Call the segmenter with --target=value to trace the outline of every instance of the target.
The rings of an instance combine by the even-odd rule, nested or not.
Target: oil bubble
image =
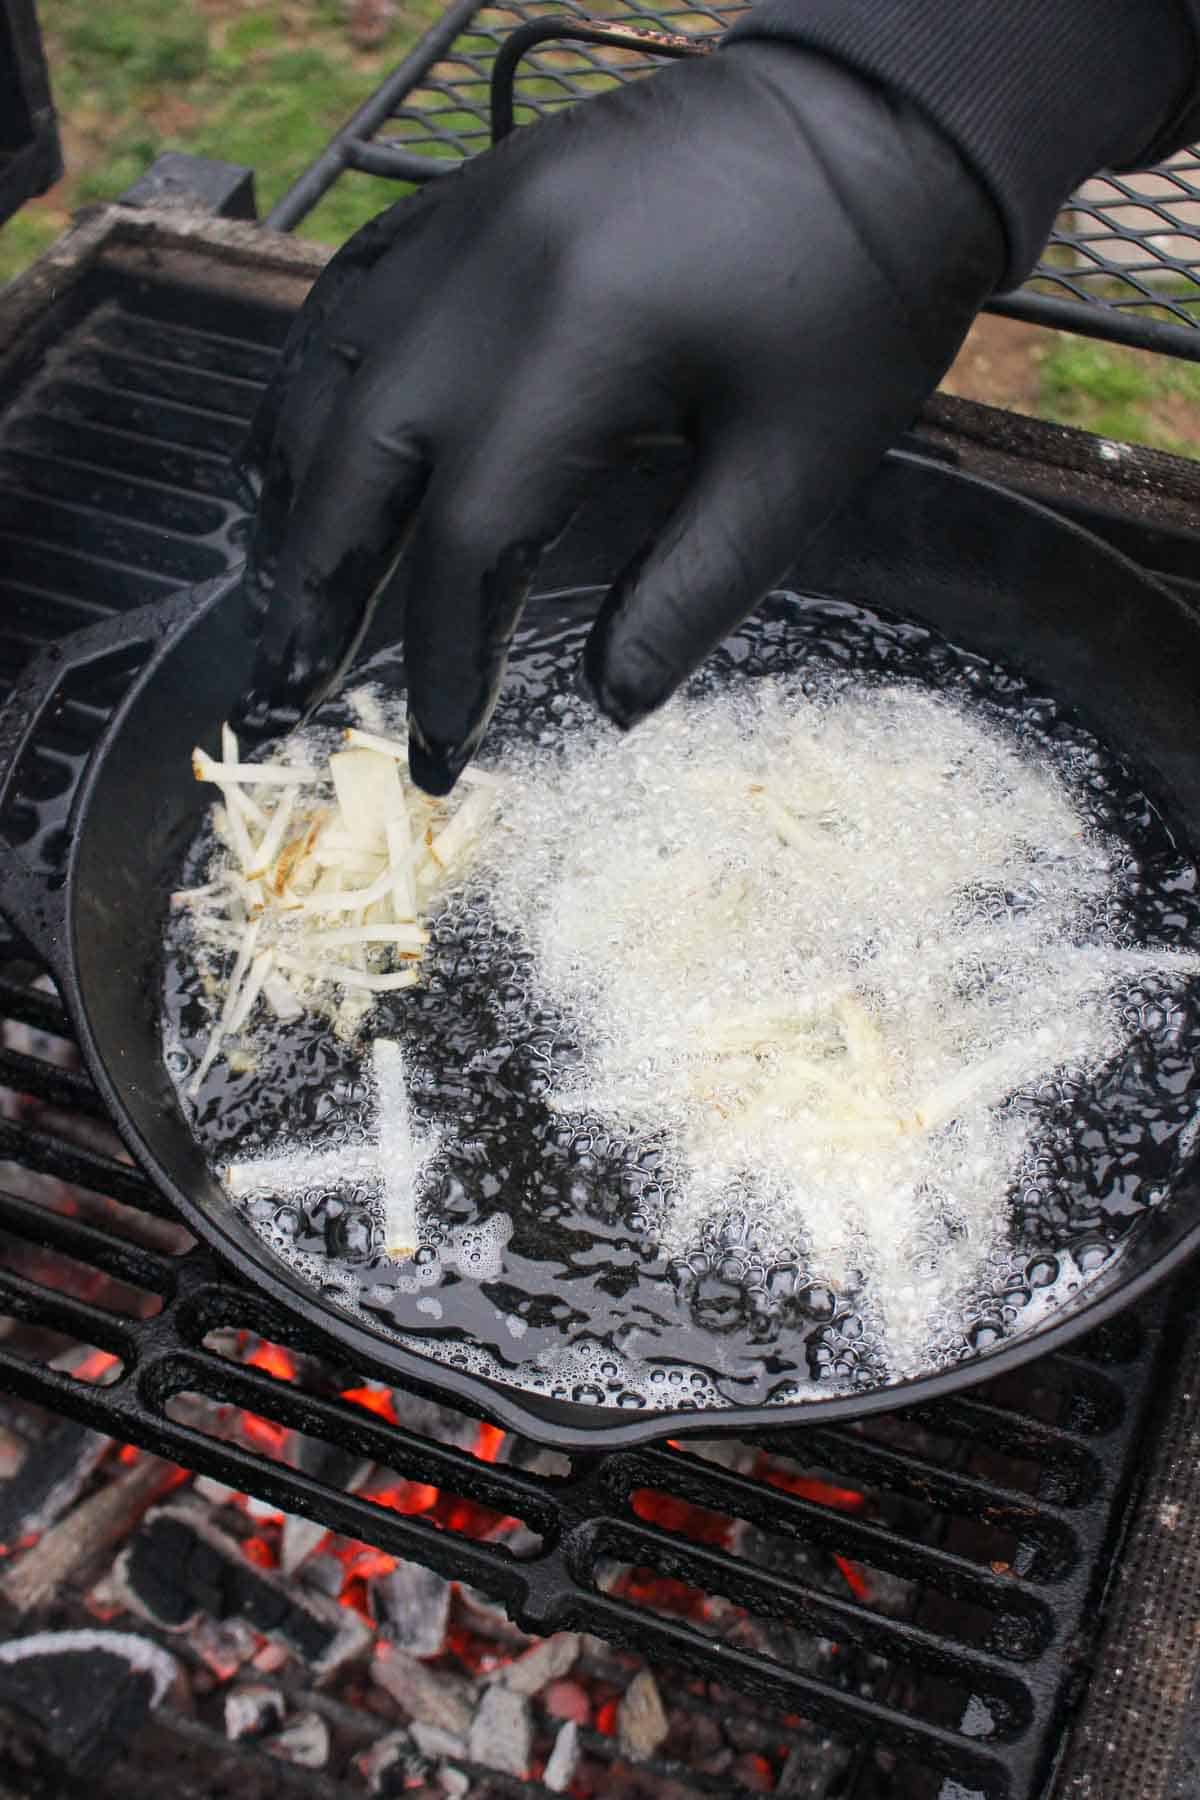
[[[265,1172],[243,1215],[272,1256],[346,1312],[371,1307],[371,1329],[435,1361],[538,1393],[597,1387],[602,1406],[791,1404],[836,1387],[868,1388],[991,1350],[1086,1292],[1172,1190],[1198,1138],[1187,1073],[1200,1048],[1200,1012],[1189,982],[1144,962],[1200,940],[1196,874],[1127,770],[1050,696],[927,633],[851,607],[782,597],[768,603],[675,705],[626,740],[592,726],[568,695],[578,640],[529,616],[488,744],[508,774],[525,855],[518,876],[481,866],[436,915],[424,986],[379,1002],[357,1046],[312,1026],[255,1025],[244,1046],[255,1077],[212,1070],[192,1118],[214,1167],[319,1147],[347,1159],[339,1177],[286,1188]],[[413,1121],[440,1144],[417,1204],[417,1255],[395,1261],[374,1234],[382,1212],[364,1045],[379,1030],[403,1043]],[[738,1011],[811,992],[855,997],[789,1045],[759,1048],[764,1104],[735,1158],[697,1127],[697,1096],[717,1120],[731,1093],[706,1086],[710,1050]],[[164,1056],[180,1088],[199,1060],[229,960],[171,919],[164,971]],[[763,1178],[777,1123],[770,1087],[855,1057],[863,1070],[834,1155],[808,1132],[793,1135]],[[683,1060],[673,1063],[671,973],[709,899],[694,881],[697,844],[712,847],[734,927],[722,934],[718,988],[711,941],[695,945],[705,975]],[[920,1139],[912,1112],[1014,1042],[1042,1048],[1008,1068],[989,1102]],[[912,989],[914,920],[929,968],[914,1031],[895,1048],[895,1021]],[[370,703],[389,736],[405,729],[394,657]],[[758,809],[764,777],[806,844],[799,860]],[[595,849],[604,882],[563,884],[573,858]],[[211,833],[188,850],[187,878],[196,884],[215,855]],[[700,795],[705,768],[735,772],[733,785]],[[327,751],[344,722],[336,707],[322,716]],[[638,933],[648,885],[654,889],[654,931]],[[739,910],[747,881],[773,901]],[[939,942],[948,950],[944,982],[926,955]],[[1068,967],[1081,983],[1059,1007]],[[514,905],[523,884],[543,911]],[[882,1119],[897,1139],[870,1147]]]

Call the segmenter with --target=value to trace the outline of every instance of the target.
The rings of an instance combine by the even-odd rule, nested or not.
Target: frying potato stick
[[[407,742],[354,728],[323,766],[244,762],[235,732],[223,726],[220,760],[197,748],[192,758],[194,776],[218,787],[223,801],[213,820],[231,859],[210,880],[176,892],[171,904],[192,914],[198,939],[210,950],[233,950],[235,958],[218,1019],[188,1091],[194,1098],[226,1041],[250,1026],[260,997],[277,1020],[291,1023],[313,1008],[324,1008],[340,1037],[357,1033],[377,997],[416,986],[430,935],[421,921],[449,878],[459,876],[500,802],[502,779],[475,771],[455,803],[436,801],[407,786]],[[422,824],[415,831],[411,807]]]

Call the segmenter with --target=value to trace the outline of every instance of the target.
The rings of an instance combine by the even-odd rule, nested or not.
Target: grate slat
[[[108,558],[109,566],[143,576],[148,568],[178,577],[178,581],[196,580],[222,572],[226,560],[219,550],[197,542],[195,535],[176,530],[165,521],[155,527],[119,513],[117,507],[60,494],[51,496],[14,484],[6,490],[14,507],[25,507],[25,530],[9,538],[29,551],[30,545],[42,542],[86,553],[88,542],[102,530],[109,539],[114,553]]]
[[[834,1511],[824,1504],[782,1491],[766,1482],[728,1472],[676,1451],[676,1467],[652,1484],[658,1489],[710,1511],[743,1521],[767,1533],[806,1543],[818,1543],[906,1579],[926,1583],[951,1596],[1022,1617],[1040,1649],[1053,1637],[1053,1617],[1046,1604],[1010,1575],[1001,1575],[939,1544],[923,1542],[886,1523]],[[639,1474],[629,1482],[629,1493],[648,1483]]]
[[[0,1156],[38,1173],[113,1199],[122,1204],[161,1218],[173,1219],[175,1215],[137,1168],[96,1150],[57,1137],[48,1132],[22,1127],[0,1116]]]
[[[835,1437],[818,1429],[811,1434],[805,1456],[828,1464],[843,1475],[931,1505],[948,1513],[981,1518],[1013,1530],[1016,1535],[1035,1541],[1052,1560],[1056,1575],[1061,1573],[1075,1553],[1069,1515],[1032,1498],[1029,1494],[964,1472],[948,1470],[925,1460],[918,1450],[899,1451],[845,1434]]]
[[[162,1296],[174,1290],[176,1271],[171,1259],[122,1240],[116,1240],[106,1231],[0,1188],[0,1224],[28,1242],[56,1248],[76,1261],[88,1264],[122,1281]]]
[[[187,487],[144,476],[135,481],[114,472],[112,468],[85,460],[64,443],[59,450],[9,449],[4,460],[16,477],[16,488],[32,493],[38,501],[48,499],[97,507],[152,526],[188,536],[206,536],[220,529],[228,517],[228,509],[217,500],[199,500]]]
[[[158,319],[152,321],[117,306],[99,311],[93,318],[90,335],[96,342],[168,365],[215,373],[262,387],[268,380],[277,360],[277,350],[242,338]]]
[[[865,1734],[872,1744],[909,1754],[926,1766],[951,1774],[959,1783],[976,1785],[986,1796],[1007,1796],[1012,1790],[1004,1762],[961,1734],[932,1722],[918,1721],[893,1706],[826,1685],[799,1670],[790,1669],[734,1645],[720,1646],[721,1679],[838,1732]],[[712,1643],[692,1625],[636,1613],[633,1621],[620,1603],[596,1594],[581,1604],[567,1602],[555,1617],[554,1629],[585,1629],[650,1658],[657,1656],[703,1674],[711,1665]]]
[[[262,384],[160,358],[123,348],[119,353],[96,348],[74,366],[85,380],[104,383],[116,392],[134,396],[164,398],[179,408],[227,421],[244,430],[261,392]]]
[[[164,482],[181,493],[209,496],[228,502],[231,492],[227,452],[194,448],[181,449],[148,439],[145,435],[106,424],[48,415],[15,419],[8,437],[12,454],[24,450],[52,457],[77,455],[154,488]]]
[[[8,1087],[18,1094],[35,1096],[55,1106],[71,1108],[94,1117],[106,1118],[104,1106],[89,1078],[78,1071],[58,1068],[39,1059],[8,1047],[0,1046],[0,1084]]]
[[[65,1009],[58,998],[25,984],[0,975],[0,1016],[31,1026],[50,1035],[66,1038],[71,1036],[70,1026]]]
[[[51,583],[52,589],[96,618],[112,610],[124,610],[170,591],[179,585],[179,577],[150,568],[140,569],[102,554],[89,555],[84,547],[65,548],[53,541],[0,530],[0,554],[7,574],[22,582]],[[60,633],[48,632],[45,641],[51,641]]]
[[[193,1351],[173,1359],[170,1385],[176,1393],[185,1387],[248,1409],[286,1427],[346,1445],[408,1479],[430,1482],[451,1492],[480,1500],[499,1512],[508,1511],[551,1532],[558,1522],[545,1480],[507,1467],[483,1464],[469,1453],[379,1422],[367,1410],[344,1401],[323,1399],[256,1369]],[[167,1390],[159,1389],[160,1401]]]
[[[15,1317],[55,1330],[112,1353],[125,1363],[132,1361],[133,1353],[125,1321],[114,1314],[83,1300],[65,1294],[7,1269],[0,1268],[0,1293],[6,1310]]]
[[[912,1624],[869,1609],[852,1600],[840,1598],[774,1571],[768,1575],[711,1547],[675,1540],[647,1524],[607,1524],[584,1528],[594,1563],[597,1544],[606,1556],[668,1575],[705,1594],[723,1594],[756,1615],[789,1622],[836,1641],[853,1643],[891,1662],[899,1661],[955,1682],[970,1691],[983,1692],[1010,1709],[1012,1735],[1029,1724],[1028,1694],[1009,1662]],[[586,1571],[575,1567],[577,1579]]]
[[[245,433],[243,423],[198,407],[183,407],[165,400],[109,388],[100,381],[89,381],[72,369],[69,374],[47,382],[44,392],[47,410],[54,416],[91,423],[102,421],[128,433],[176,450],[209,452],[227,458],[233,454]]]

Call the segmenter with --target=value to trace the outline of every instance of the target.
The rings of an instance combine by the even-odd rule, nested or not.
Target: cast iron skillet
[[[19,850],[4,840],[3,909],[46,960],[71,1016],[89,1070],[130,1150],[189,1225],[244,1280],[259,1285],[360,1367],[463,1403],[535,1438],[569,1447],[609,1446],[662,1435],[826,1422],[930,1399],[1046,1354],[1136,1299],[1200,1245],[1200,1196],[1189,1182],[1143,1221],[1124,1255],[1050,1319],[943,1372],[859,1395],[816,1398],[794,1405],[695,1412],[612,1411],[538,1397],[415,1355],[334,1308],[271,1257],[210,1175],[162,1063],[158,1032],[161,938],[167,882],[207,800],[189,772],[192,744],[209,740],[244,683],[252,651],[235,575],[84,632],[43,657],[0,719],[0,818],[9,823],[11,797],[24,792],[38,736],[80,694],[142,662],[72,795],[65,834],[61,801],[36,812]],[[883,607],[930,625],[955,642],[1015,668],[1065,703],[1111,748],[1124,753],[1185,843],[1200,846],[1200,619],[1181,600],[1089,534],[989,484],[919,458],[897,453],[845,514],[804,551],[785,580],[791,589]],[[560,590],[603,584],[670,495],[642,469],[617,478],[549,559],[548,583]]]

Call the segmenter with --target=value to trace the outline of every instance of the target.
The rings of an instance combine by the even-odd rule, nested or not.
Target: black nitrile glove
[[[564,528],[594,475],[641,433],[681,433],[696,450],[690,487],[670,522],[617,581],[598,614],[584,662],[598,704],[623,726],[654,709],[762,597],[805,540],[851,493],[933,390],[1006,263],[1000,215],[950,143],[911,106],[820,56],[774,42],[741,42],[698,62],[678,63],[528,129],[378,219],[343,249],[313,289],[252,435],[263,488],[247,580],[264,616],[258,667],[239,723],[253,734],[290,728],[325,695],[352,655],[374,595],[403,600],[414,778],[430,792],[446,792],[482,738],[538,552]]]

